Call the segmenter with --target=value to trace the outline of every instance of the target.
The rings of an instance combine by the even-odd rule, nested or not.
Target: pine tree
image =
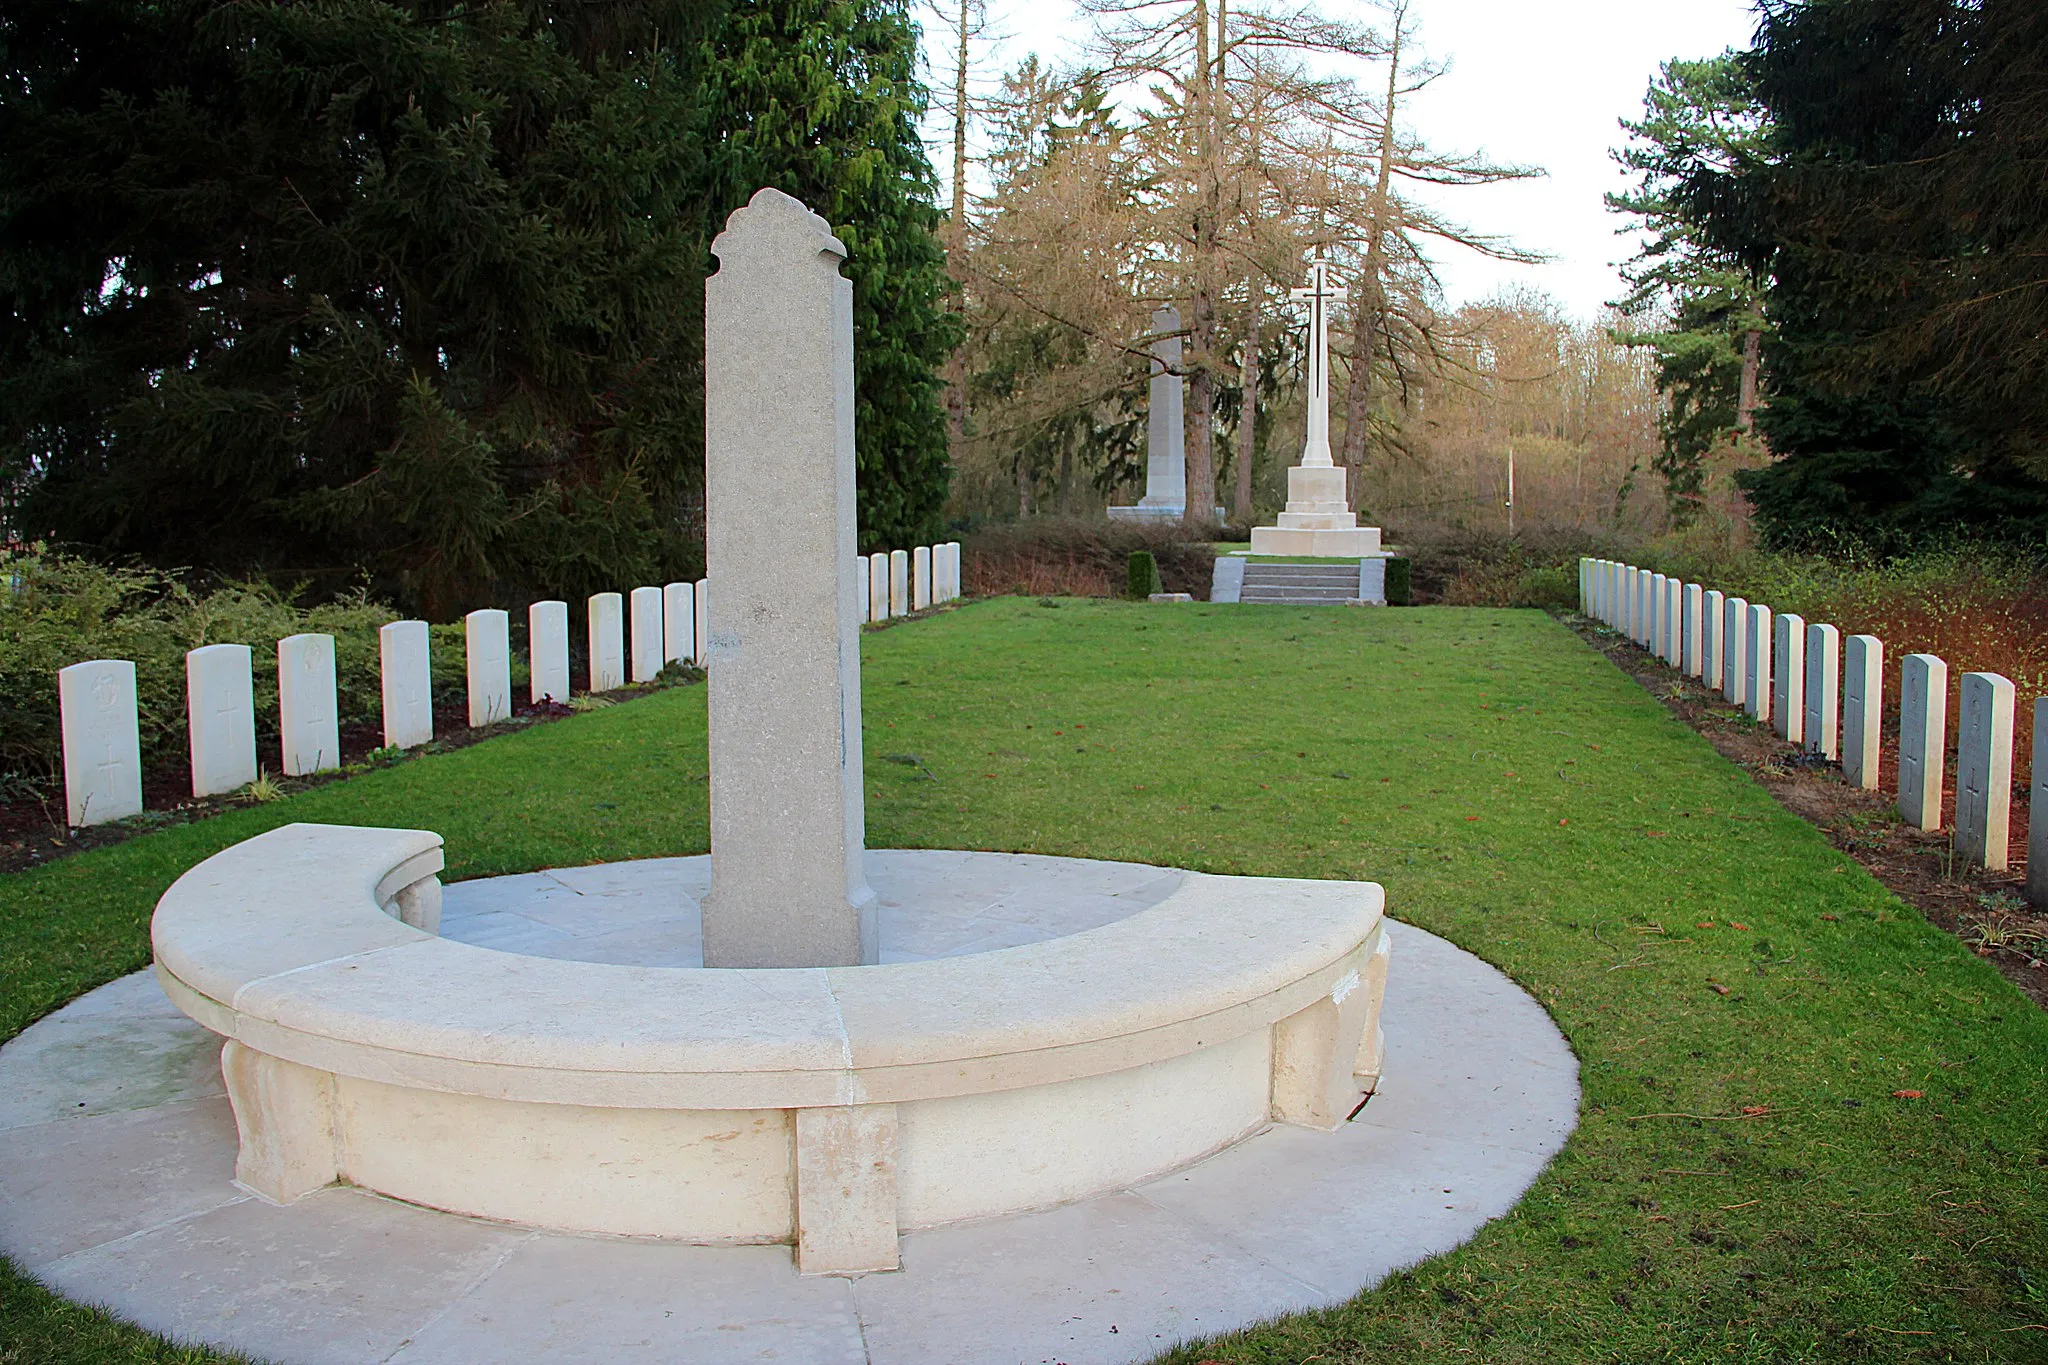
[[[944,306],[948,287],[933,173],[916,128],[927,98],[916,78],[916,36],[906,0],[735,0],[703,49],[704,103],[724,129],[709,169],[710,199],[720,220],[764,185],[793,194],[828,221],[849,251],[844,269],[854,286],[856,425],[861,543],[865,550],[899,547],[937,536],[950,474],[940,368],[959,341],[959,323]]]
[[[1625,343],[1649,348],[1656,358],[1658,385],[1669,404],[1660,420],[1661,447],[1655,463],[1665,482],[1668,508],[1675,524],[1690,524],[1703,502],[1709,452],[1738,442],[1752,430],[1759,396],[1764,285],[1734,253],[1711,242],[1681,193],[1688,179],[1704,172],[1727,173],[1764,155],[1769,132],[1743,63],[1731,51],[1715,59],[1667,62],[1649,88],[1642,120],[1622,123],[1631,140],[1614,158],[1638,178],[1633,191],[1606,197],[1609,209],[1638,218],[1647,240],[1623,274],[1632,288],[1617,307],[1637,324],[1619,333]]]
[[[2037,539],[2048,527],[2048,194],[2038,168],[2048,147],[2048,18],[2037,4],[1992,0],[1803,0],[1769,8],[1747,67],[1774,123],[1768,158],[1726,174],[1702,173],[1686,191],[1716,239],[1772,278],[1765,360],[1769,403],[1759,423],[1778,462],[1742,476],[1766,531],[1781,544],[1835,535],[1895,544],[1956,531]]]
[[[312,0],[291,6],[216,0],[18,0],[0,11],[0,470],[23,528],[109,554],[340,588],[360,579],[435,618],[524,591],[572,597],[695,572],[701,563],[702,305],[710,236],[757,187],[775,182],[827,213],[851,250],[859,327],[863,520],[870,543],[900,545],[935,532],[947,474],[934,371],[950,346],[929,173],[915,134],[914,32],[896,3],[707,5],[685,0]]]

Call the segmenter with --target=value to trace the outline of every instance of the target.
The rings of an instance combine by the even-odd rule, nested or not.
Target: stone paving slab
[[[786,1246],[710,1248],[540,1232],[448,1215],[339,1187],[278,1209],[233,1185],[234,1127],[213,1063],[219,1041],[176,1013],[145,971],[100,988],[31,1027],[0,1052],[0,1248],[59,1290],[179,1339],[199,1339],[282,1362],[755,1361],[956,1365],[1143,1361],[1178,1340],[1230,1330],[1280,1313],[1341,1301],[1397,1269],[1456,1246],[1512,1206],[1573,1129],[1578,1101],[1576,1061],[1544,1010],[1504,976],[1443,939],[1393,923],[1394,959],[1386,1000],[1387,1064],[1379,1095],[1335,1135],[1276,1126],[1192,1167],[1071,1206],[906,1235],[902,1271],[850,1280],[798,1278]],[[1136,912],[1169,894],[1179,875],[1160,868],[1017,855],[895,851],[870,854],[869,872],[907,956],[973,951],[996,936],[1036,941]],[[696,933],[688,919],[708,878],[708,859],[670,859],[493,879],[449,887],[443,931],[505,950],[607,961],[633,950],[670,958]]]

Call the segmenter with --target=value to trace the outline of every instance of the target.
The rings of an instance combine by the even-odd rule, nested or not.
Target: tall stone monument
[[[1148,411],[1146,493],[1137,505],[1108,508],[1110,518],[1122,520],[1180,520],[1186,512],[1186,485],[1184,376],[1180,373],[1183,353],[1182,322],[1177,309],[1167,305],[1155,311],[1152,318],[1153,341]]]
[[[879,955],[876,897],[865,881],[859,640],[854,585],[845,570],[856,549],[852,285],[839,271],[847,250],[821,218],[781,191],[764,188],[732,216],[712,247],[721,267],[706,285],[706,489],[708,577],[718,582],[718,611],[708,636],[711,886],[701,917],[706,967],[820,967],[875,963]]]
[[[1255,556],[1324,557],[1361,559],[1381,553],[1380,529],[1358,526],[1348,501],[1346,470],[1333,464],[1329,438],[1328,305],[1348,297],[1345,289],[1330,282],[1328,263],[1318,257],[1311,265],[1308,287],[1292,290],[1290,298],[1305,305],[1308,313],[1308,429],[1302,461],[1288,472],[1288,502],[1275,527],[1253,528],[1251,553]]]

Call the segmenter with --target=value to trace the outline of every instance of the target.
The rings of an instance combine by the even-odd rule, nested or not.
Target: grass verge
[[[1551,1010],[1582,1060],[1583,1126],[1520,1207],[1465,1246],[1347,1304],[1174,1353],[1175,1361],[2036,1361],[2048,1343],[2048,1144],[2038,1080],[2048,1066],[2048,1020],[1993,971],[1886,891],[1600,656],[1542,613],[1489,610],[1370,612],[1002,599],[864,638],[870,844],[986,848],[1150,861],[1225,873],[1379,879],[1397,916],[1455,940],[1508,971]],[[0,1036],[84,989],[145,962],[148,909],[177,872],[223,845],[289,819],[421,825],[446,834],[454,878],[705,848],[703,689],[688,687],[139,840],[0,881]],[[105,1352],[25,1345],[52,1304],[11,1274],[0,1285],[0,1360],[176,1359],[131,1331]]]

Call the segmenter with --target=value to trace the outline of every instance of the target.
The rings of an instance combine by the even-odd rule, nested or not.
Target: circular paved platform
[[[232,1184],[236,1132],[218,1073],[219,1040],[173,1009],[146,972],[84,995],[0,1048],[0,1248],[58,1290],[164,1333],[287,1362],[741,1362],[1122,1362],[1284,1312],[1340,1302],[1394,1270],[1457,1245],[1514,1204],[1577,1122],[1576,1061],[1544,1010],[1497,971],[1441,939],[1398,923],[1384,1016],[1388,1059],[1379,1095],[1336,1135],[1275,1126],[1208,1160],[1119,1192],[1035,1213],[905,1235],[902,1271],[851,1279],[800,1279],[785,1247],[716,1248],[570,1236],[460,1218],[337,1187],[279,1209]],[[869,854],[888,961],[986,951],[1085,930],[1158,902],[1180,875],[1154,867],[999,854],[880,852]],[[606,865],[463,883],[447,889],[443,934],[507,951],[600,961],[686,966],[700,960],[694,906],[709,880],[708,858]]]

